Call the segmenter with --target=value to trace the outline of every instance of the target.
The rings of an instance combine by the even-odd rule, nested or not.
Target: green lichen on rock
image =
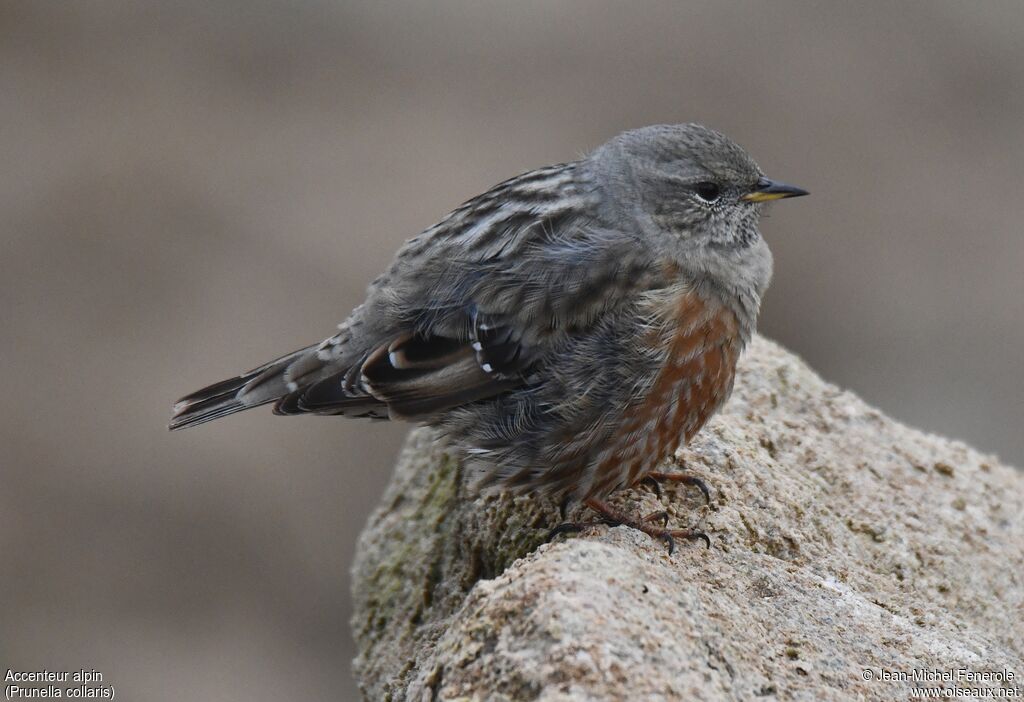
[[[434,470],[425,476],[425,483],[416,501],[408,501],[414,508],[403,515],[404,528],[390,530],[388,537],[388,547],[379,551],[380,558],[374,562],[365,585],[359,591],[364,594],[367,619],[358,625],[358,634],[370,642],[397,618],[403,617],[411,621],[422,619],[422,609],[430,606],[440,573],[435,572],[438,566],[438,558],[431,558],[432,554],[441,555],[442,551],[437,547],[450,539],[450,528],[446,529],[454,502],[458,496],[458,483],[461,471],[456,460],[442,455]],[[423,586],[417,589],[409,586],[418,582]]]
[[[449,454],[429,429],[414,430],[399,463],[416,467],[398,472],[370,522],[373,527],[362,535],[355,570],[364,575],[354,580],[353,594],[357,614],[351,623],[362,654],[354,661],[358,673],[371,676],[386,666],[395,679],[375,691],[388,696],[395,685],[401,686],[416,663],[416,653],[443,632],[443,622],[450,617],[478,581],[499,576],[505,569],[540,545],[559,518],[556,505],[540,500],[500,494],[478,495],[471,488],[460,461]]]
[[[459,495],[462,470],[457,460],[447,454],[443,454],[436,469],[427,475],[427,485],[421,502],[417,504],[414,514],[414,519],[418,522],[417,526],[426,527],[434,526],[440,528],[449,517],[453,506],[453,502]]]

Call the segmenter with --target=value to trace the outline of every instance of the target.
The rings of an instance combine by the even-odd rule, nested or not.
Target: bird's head
[[[619,216],[639,224],[641,236],[696,275],[710,275],[720,282],[753,288],[759,296],[767,286],[771,273],[771,257],[757,227],[765,202],[808,194],[805,190],[768,179],[748,153],[722,134],[698,124],[652,126],[625,132],[595,150],[589,158],[595,177],[607,188]]]

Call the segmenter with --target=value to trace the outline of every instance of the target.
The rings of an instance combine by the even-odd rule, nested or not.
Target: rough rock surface
[[[699,527],[711,537],[713,546],[683,542],[671,556],[662,545],[627,527],[598,527],[544,544],[547,530],[559,521],[555,506],[530,498],[474,497],[465,487],[461,470],[424,428],[413,433],[379,509],[362,535],[354,571],[356,674],[367,700],[446,700],[907,699],[913,686],[1016,687],[1024,695],[1024,475],[961,444],[905,427],[816,376],[803,362],[768,340],[756,339],[742,361],[734,396],[721,414],[677,458],[713,488],[710,508],[692,488],[667,488],[660,499],[645,487],[624,491],[615,503],[639,513],[668,509],[675,525]],[[1010,682],[924,682],[881,680],[881,675],[963,669],[972,673],[1011,670]]]

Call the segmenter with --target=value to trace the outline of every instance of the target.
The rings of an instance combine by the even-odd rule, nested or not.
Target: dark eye
[[[696,194],[703,200],[710,203],[718,200],[721,194],[721,187],[715,182],[708,181],[697,183],[694,187]]]

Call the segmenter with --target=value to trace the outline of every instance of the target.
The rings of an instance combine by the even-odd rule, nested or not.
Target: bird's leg
[[[664,510],[658,510],[641,517],[641,522],[654,522],[661,521],[663,527],[667,527],[669,516],[668,512]]]
[[[567,493],[562,499],[559,504],[559,512],[562,520],[564,521],[567,516],[567,512],[568,508],[572,501],[572,493]]]
[[[640,483],[651,486],[656,495],[660,498],[662,494],[661,487],[661,482],[677,482],[686,485],[694,486],[700,490],[704,497],[706,504],[710,505],[711,501],[710,491],[705,482],[701,479],[688,473],[680,472],[674,472],[670,473],[657,471],[649,473],[639,480],[638,484]]]
[[[670,554],[674,551],[676,539],[703,540],[710,549],[710,538],[702,532],[687,530],[672,530],[652,525],[651,521],[662,520],[667,524],[668,515],[664,512],[655,512],[639,519],[613,507],[605,502],[594,498],[584,499],[584,504],[599,515],[602,519],[591,522],[563,523],[550,532],[549,539],[561,533],[580,531],[585,528],[598,525],[619,526],[627,526],[647,534],[657,540],[665,542]]]

